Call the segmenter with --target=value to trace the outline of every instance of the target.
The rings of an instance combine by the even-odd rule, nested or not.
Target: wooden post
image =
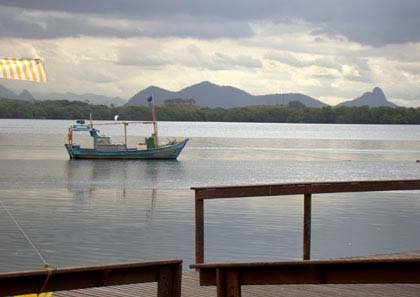
[[[197,190],[195,193],[195,234],[196,256],[196,263],[204,263],[204,200],[200,198],[200,194]]]
[[[162,267],[159,269],[158,286],[158,290],[157,297],[181,297],[181,277],[182,272],[180,274],[180,269],[182,270],[181,265],[178,265],[178,267]]]
[[[174,273],[173,292],[173,296],[176,297],[181,297],[182,276],[182,263],[181,263],[174,268]]]
[[[216,268],[216,279],[217,293],[217,297],[226,297],[226,289],[225,272],[220,268]],[[200,279],[201,277],[201,270],[200,272]]]
[[[220,268],[216,270],[217,288],[217,297],[241,297],[241,285],[239,276],[239,272],[236,270],[225,270]]]
[[[308,260],[310,259],[311,231],[311,193],[305,193],[304,196],[304,208],[303,229],[303,260]]]

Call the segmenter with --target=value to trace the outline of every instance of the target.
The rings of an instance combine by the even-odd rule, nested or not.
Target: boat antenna
[[[93,120],[92,113],[90,113],[90,128],[93,129]]]

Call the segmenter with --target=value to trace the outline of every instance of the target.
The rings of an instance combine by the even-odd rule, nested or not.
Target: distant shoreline
[[[310,108],[297,101],[293,101],[286,106],[253,106],[233,108],[211,108],[187,105],[157,106],[157,114],[160,121],[238,122],[274,123],[343,124],[401,124],[416,125],[420,124],[420,108],[390,107],[334,107]],[[150,108],[146,106],[116,106],[96,105],[78,101],[58,100],[29,101],[5,99],[0,99],[0,118],[5,119],[60,119],[64,120],[85,119],[89,118],[89,114],[93,113],[95,120],[113,120],[115,115],[119,115],[119,120],[151,120]]]

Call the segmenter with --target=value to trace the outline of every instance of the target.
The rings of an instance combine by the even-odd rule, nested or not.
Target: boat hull
[[[115,150],[106,150],[88,149],[80,148],[80,145],[74,144],[64,144],[71,159],[177,159],[177,158],[188,141],[188,139],[186,139],[181,142],[173,144],[162,146],[156,148],[144,150],[133,149]]]

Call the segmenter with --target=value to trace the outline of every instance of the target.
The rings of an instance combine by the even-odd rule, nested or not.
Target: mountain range
[[[221,86],[205,81],[185,88],[175,92],[163,89],[155,86],[151,86],[139,92],[129,99],[128,101],[119,97],[110,97],[91,93],[81,94],[77,94],[69,92],[63,93],[35,93],[31,94],[28,90],[24,90],[18,95],[0,84],[0,98],[23,100],[33,100],[34,98],[44,100],[58,100],[81,101],[97,104],[114,105],[118,106],[126,104],[130,106],[143,105],[147,105],[147,98],[152,95],[157,105],[162,105],[166,99],[193,99],[198,106],[203,106],[213,108],[219,107],[228,108],[258,105],[286,105],[292,101],[299,101],[307,107],[320,108],[327,105],[319,100],[303,94],[297,93],[283,93],[264,95],[253,95],[235,87],[227,86]],[[361,96],[353,100],[343,102],[336,106],[361,106],[366,105],[372,107],[385,106],[396,107],[397,105],[387,100],[381,88],[375,87],[372,92],[366,92]]]
[[[119,97],[110,97],[103,95],[99,95],[91,93],[80,94],[76,94],[71,92],[67,92],[63,93],[34,93],[34,97],[38,98],[42,98],[44,100],[60,100],[79,101],[88,102],[92,104],[99,104],[120,106],[126,104],[127,100]]]
[[[32,95],[28,90],[24,89],[19,95],[14,92],[1,85],[0,86],[0,98],[8,99],[23,100],[27,100],[27,101],[36,99],[41,100],[60,100],[79,101],[88,102],[94,104],[99,104],[120,106],[126,104],[127,100],[123,99],[119,97],[111,97],[89,93],[83,94],[77,94],[69,92],[61,93],[40,93],[34,92]]]
[[[1,85],[0,86],[0,98],[10,99],[23,100],[34,100],[34,98],[31,93],[27,90],[25,89],[19,94],[17,94],[12,91]]]
[[[188,99],[194,99],[197,105],[213,108],[220,107],[225,108],[229,108],[256,105],[286,105],[291,101],[299,101],[308,107],[320,108],[328,105],[310,96],[297,93],[276,94],[264,95],[252,95],[240,89],[229,86],[220,86],[207,81],[190,86],[176,92],[169,91],[155,86],[151,86],[141,91],[129,99],[127,105],[135,106],[147,104],[147,98],[152,94],[157,105],[163,104],[166,99],[173,99],[177,98]]]

